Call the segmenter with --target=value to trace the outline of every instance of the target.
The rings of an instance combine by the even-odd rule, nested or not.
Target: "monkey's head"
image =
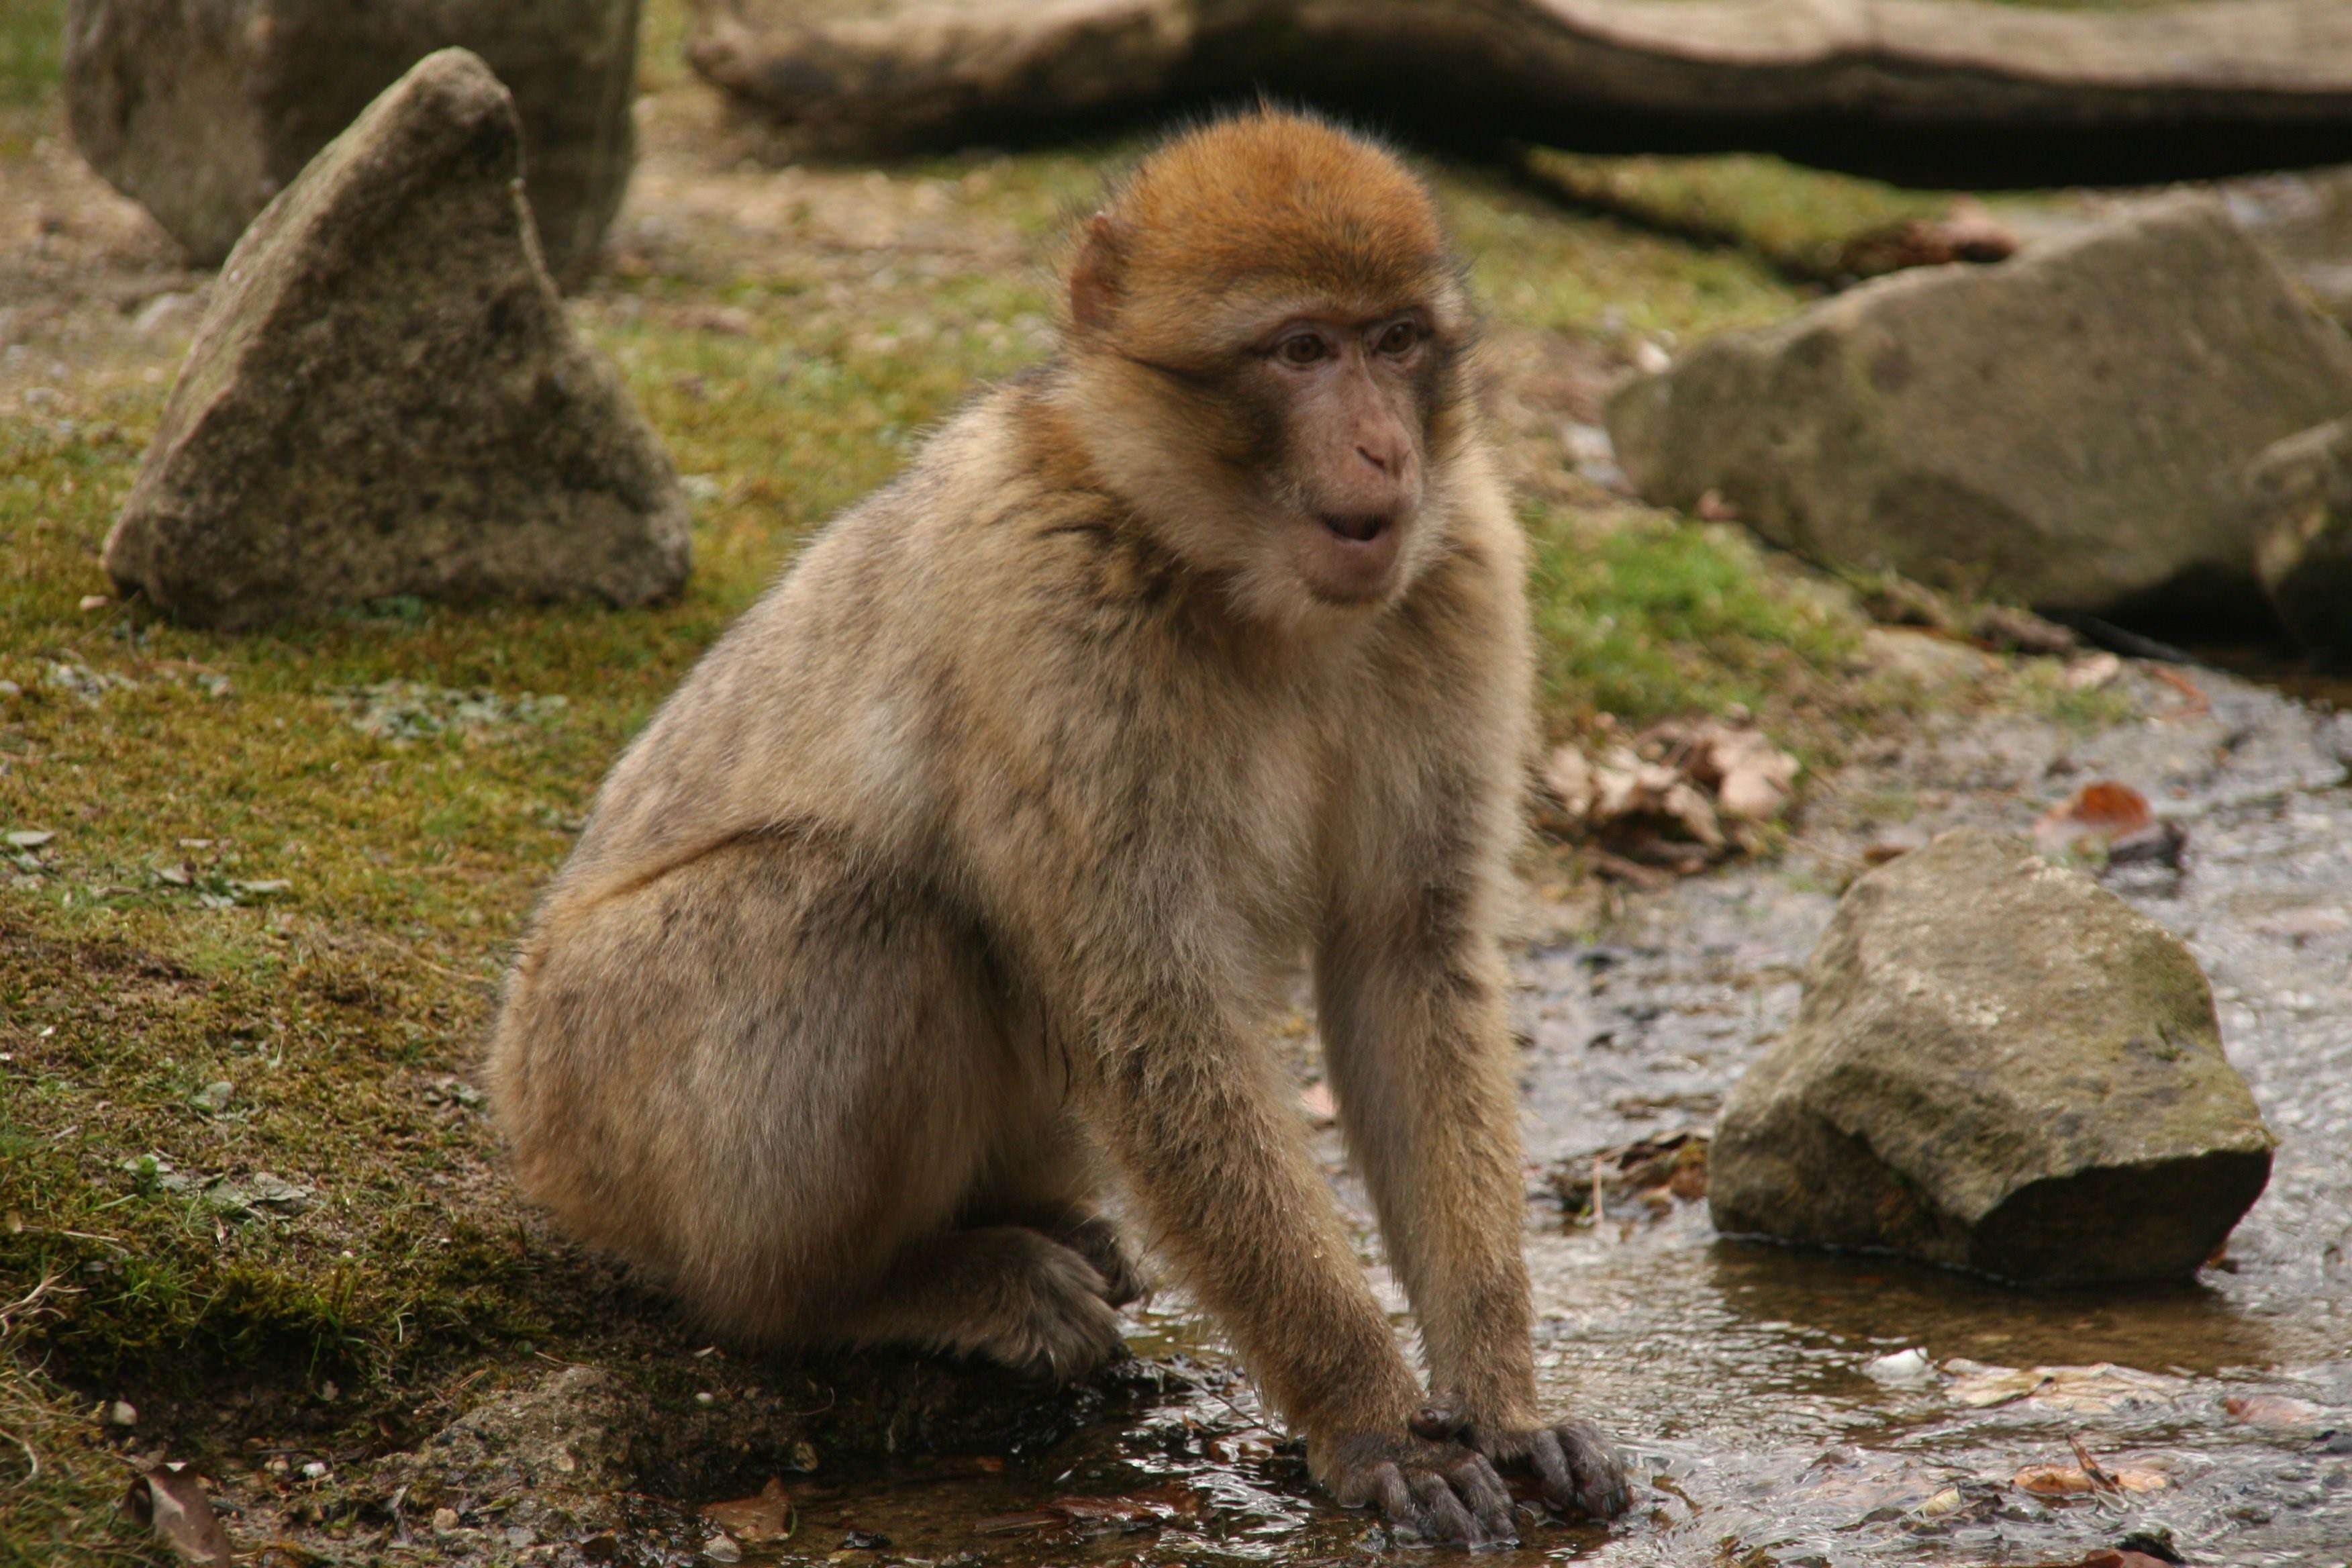
[[[1393,601],[1440,544],[1449,479],[1474,434],[1464,383],[1471,320],[1430,193],[1387,152],[1318,120],[1262,108],[1180,135],[1141,163],[1082,229],[1069,279],[1069,413],[1095,470],[1181,558],[1222,578],[1244,613],[1293,620],[1319,607],[1370,607]]]

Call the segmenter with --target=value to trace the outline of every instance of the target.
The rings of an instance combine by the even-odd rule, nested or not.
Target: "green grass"
[[[1651,229],[1738,251],[1791,279],[1831,280],[1843,272],[1843,251],[1854,237],[1911,220],[1936,216],[1949,207],[1949,194],[1907,190],[1865,178],[1810,169],[1765,154],[1602,157],[1538,149],[1527,155],[1529,177],[1580,207],[1621,216]]]
[[[1783,733],[1813,744],[1827,743],[1829,721],[1843,715],[1839,671],[1856,649],[1863,623],[1849,603],[1804,576],[1770,562],[1752,541],[1728,529],[1648,517],[1596,517],[1559,509],[1538,509],[1526,518],[1534,547],[1530,595],[1538,642],[1540,700],[1548,728],[1556,738],[1608,713],[1633,726],[1680,713],[1744,707]]]
[[[0,107],[19,107],[39,103],[56,89],[62,72],[65,0],[9,0],[0,10]]]

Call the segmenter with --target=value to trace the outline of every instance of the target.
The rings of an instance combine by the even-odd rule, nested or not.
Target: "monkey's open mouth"
[[[1390,525],[1391,520],[1384,515],[1355,516],[1339,516],[1325,514],[1320,519],[1325,527],[1339,537],[1359,543],[1369,542],[1378,538]]]

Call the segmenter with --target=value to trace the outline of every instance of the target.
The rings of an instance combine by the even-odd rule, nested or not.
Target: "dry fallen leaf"
[[[1707,1196],[1709,1135],[1694,1129],[1657,1134],[1631,1143],[1559,1162],[1548,1177],[1570,1220],[1636,1217],[1661,1218],[1674,1212],[1675,1202],[1695,1203]]]
[[[146,1470],[135,1478],[125,1499],[125,1508],[135,1520],[148,1526],[182,1561],[212,1568],[230,1568],[235,1560],[234,1550],[196,1474],[182,1463],[170,1463]]]
[[[2096,1476],[2079,1466],[2029,1466],[2018,1471],[2013,1483],[2021,1489],[2043,1497],[2083,1495],[2105,1489],[2137,1494],[2161,1489],[2170,1484],[2168,1478],[2152,1470],[2130,1468],[2101,1469]]]
[[[1630,743],[1612,742],[1592,756],[1573,743],[1557,748],[1545,762],[1540,775],[1554,809],[1546,814],[1546,825],[1563,837],[1592,842],[1605,855],[1690,873],[1734,850],[1753,847],[1757,826],[1781,816],[1790,802],[1800,763],[1756,731],[1714,720],[1666,721],[1653,727]],[[1604,871],[1621,871],[1622,862],[1599,861]]]
[[[2104,847],[2110,863],[2153,860],[2177,866],[2188,835],[2178,823],[2156,818],[2146,798],[2131,786],[2109,780],[2086,784],[2069,800],[2048,810],[2034,825],[2036,847],[2045,855],[2056,855],[2091,845]]]
[[[792,1505],[781,1478],[771,1478],[760,1493],[751,1497],[709,1503],[701,1510],[702,1515],[741,1543],[755,1544],[789,1539],[793,1524]]]

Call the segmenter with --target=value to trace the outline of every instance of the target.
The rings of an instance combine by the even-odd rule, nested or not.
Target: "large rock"
[[[632,605],[675,592],[688,570],[688,510],[671,462],[611,371],[577,341],[539,258],[518,182],[519,132],[509,96],[478,58],[455,48],[429,56],[374,104],[258,217],[227,262],[103,559],[110,574],[184,621],[233,628],[388,595],[598,597]]]
[[[2352,667],[2352,415],[2286,438],[2265,450],[2249,468],[2247,480],[2259,574],[2279,618],[2300,643],[2338,668]]]
[[[2244,1083],[2224,1058],[2210,990],[2180,942],[2082,875],[2051,867],[2021,842],[1959,829],[1860,879],[1847,894],[1807,967],[1803,999],[1792,1027],[1736,1086],[1713,1139],[1709,1202],[1718,1229],[1822,1245],[1886,1249],[2022,1282],[2060,1283],[2188,1277],[2212,1253],[2266,1184],[2273,1145]]]
[[[640,0],[72,0],[67,18],[66,87],[73,135],[102,175],[142,204],[204,266],[219,262],[260,209],[396,78],[434,48],[461,45],[481,56],[515,94],[524,125],[530,194],[551,269],[568,284],[587,272],[628,177],[633,148],[630,117]]]
[[[1606,411],[1619,462],[1644,498],[1689,510],[1713,490],[1764,538],[1832,567],[1894,570],[1915,579],[2022,600],[2041,610],[2168,619],[2234,618],[2261,612],[2239,484],[2245,463],[2273,441],[2352,408],[2352,349],[2340,328],[2304,308],[2261,251],[2212,206],[2187,200],[2157,208],[1995,267],[1926,268],[1865,284],[1769,328],[1707,340],[1666,371],[1622,388]]]
[[[1268,86],[1450,133],[1513,137],[1586,150],[1768,146],[1832,164],[1895,172],[1990,166],[2050,181],[2164,169],[2179,174],[2338,158],[2352,121],[2352,9],[2338,0],[2246,0],[2110,10],[2064,10],[1967,0],[1555,0],[1517,5],[1451,0],[704,0],[690,57],[710,79],[826,142],[856,146],[949,137],[1184,96],[1224,100]]]

